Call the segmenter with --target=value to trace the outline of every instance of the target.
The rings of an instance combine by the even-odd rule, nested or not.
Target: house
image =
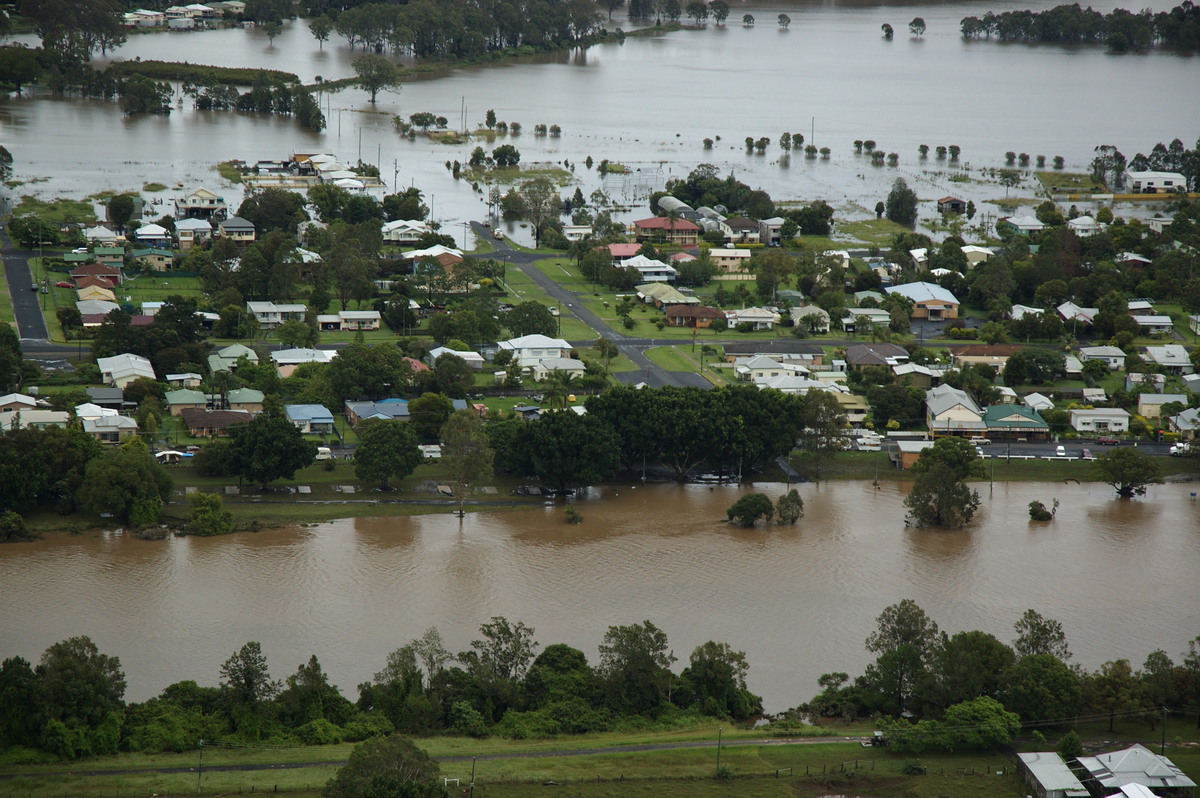
[[[1040,393],[1035,392],[1027,395],[1022,399],[1025,406],[1039,412],[1054,409],[1054,402],[1048,397]]]
[[[486,362],[480,353],[469,350],[454,350],[443,346],[432,349],[427,356],[430,365],[436,365],[437,361],[441,356],[446,354],[453,355],[462,359],[474,370],[481,370]]]
[[[885,299],[884,295],[876,291],[870,290],[857,291],[853,294],[855,306],[862,307],[870,307],[877,308]]]
[[[86,418],[82,420],[83,431],[102,443],[108,443],[117,444],[129,437],[137,434],[138,426],[137,421],[131,417],[119,415],[104,415],[96,418]]]
[[[532,334],[498,342],[499,350],[507,350],[513,352],[513,361],[523,367],[531,367],[544,358],[553,358],[568,357],[572,346],[564,339],[554,338],[539,334]]]
[[[769,340],[725,343],[723,347],[726,362],[733,365],[739,358],[765,354],[778,362],[800,364],[810,368],[824,364],[825,351],[821,346],[792,339]]]
[[[916,463],[922,451],[935,445],[932,440],[893,440],[889,439],[886,443],[889,461],[897,467],[903,470],[908,470]]]
[[[1045,228],[1045,224],[1033,216],[1026,215],[1018,217],[1002,217],[996,222],[997,231],[1013,233],[1027,236],[1035,233],[1039,233]]]
[[[78,287],[85,278],[95,278],[102,279],[111,286],[119,285],[122,281],[122,271],[120,266],[96,263],[90,263],[74,268],[69,274]],[[123,248],[117,248],[121,249],[123,261]]]
[[[125,251],[124,246],[96,246],[93,251],[97,261],[100,264],[119,269],[124,265]]]
[[[983,418],[988,438],[1006,440],[1022,439],[1045,439],[1049,437],[1049,425],[1035,409],[1014,404],[996,404],[984,409]]]
[[[345,401],[343,411],[344,419],[355,429],[360,422],[369,419],[392,420],[409,420],[408,400],[394,398],[377,401]]]
[[[1159,418],[1161,414],[1162,405],[1175,402],[1187,407],[1189,398],[1184,394],[1148,393],[1140,393],[1138,395],[1137,414],[1146,418]]]
[[[806,376],[809,372],[809,368],[796,364],[786,364],[764,355],[758,355],[751,357],[737,359],[734,365],[734,373],[739,380],[757,383],[776,377],[788,375]]]
[[[951,364],[959,368],[971,364],[992,366],[998,371],[1003,370],[1009,358],[1023,347],[1011,344],[973,344],[971,345],[953,346],[949,348],[951,356]]]
[[[334,421],[332,413],[322,405],[312,404],[289,404],[284,406],[288,419],[304,434],[323,434],[332,433]]]
[[[983,420],[983,411],[971,396],[964,391],[948,385],[940,385],[927,390],[925,402],[927,427],[933,435],[981,435],[987,428]]]
[[[84,230],[84,238],[89,245],[110,246],[114,246],[126,240],[125,237],[103,226],[97,226]]]
[[[115,386],[123,390],[127,385],[137,379],[145,377],[152,380],[156,379],[153,367],[148,359],[140,355],[126,353],[96,360],[104,383]]]
[[[196,189],[182,197],[175,200],[175,214],[178,229],[178,220],[189,219],[197,219],[206,220],[227,215],[228,207],[224,198],[219,196],[205,188],[201,187]]]
[[[941,374],[923,365],[906,362],[892,366],[892,371],[897,384],[927,389],[937,384],[941,378]]]
[[[206,409],[208,405],[208,397],[200,391],[192,389],[184,388],[165,392],[164,396],[170,415],[181,417],[184,409]]]
[[[58,411],[43,409],[30,409],[26,410],[17,410],[7,413],[0,413],[0,431],[5,431],[15,428],[36,429],[41,430],[50,427],[66,427],[70,422],[70,413],[63,411]]]
[[[775,291],[774,298],[776,305],[781,308],[792,308],[801,306],[805,304],[805,299],[804,294],[800,291],[789,289],[780,289]]]
[[[100,300],[78,300],[75,305],[80,314],[85,327],[99,327],[109,313],[120,308],[115,302]]]
[[[928,261],[928,248],[917,248],[908,251],[915,265],[919,268],[924,267]]]
[[[244,357],[249,364],[258,365],[258,354],[249,347],[239,343],[226,346],[220,349],[214,354],[208,357],[208,364],[211,372],[228,371],[235,370],[239,361]]]
[[[1186,192],[1188,182],[1182,173],[1159,171],[1127,171],[1125,175],[1126,187],[1130,193],[1167,193]]]
[[[887,327],[891,321],[890,312],[881,308],[872,307],[868,308],[846,308],[846,315],[840,320],[843,330],[850,333],[854,333],[860,329],[867,330],[873,327]]]
[[[982,262],[986,262],[991,256],[995,254],[993,249],[986,247],[971,245],[965,245],[960,248],[963,254],[966,256],[969,266],[974,266]]]
[[[1056,310],[1062,319],[1066,322],[1082,323],[1090,326],[1099,310],[1098,308],[1084,307],[1079,306],[1069,300],[1057,306]]]
[[[781,374],[774,377],[767,377],[753,383],[761,390],[771,389],[787,394],[804,395],[811,391],[823,391],[836,393],[836,388],[832,388],[829,384],[813,378],[799,374]]]
[[[870,366],[882,366],[889,367],[908,361],[909,353],[901,347],[893,344],[881,343],[865,343],[861,344],[852,344],[846,348],[846,361],[849,368],[860,369]]]
[[[77,289],[77,297],[78,301],[102,301],[115,303],[115,295],[111,288],[106,288],[94,284]]]
[[[98,409],[116,413],[125,408],[126,404],[122,389],[118,387],[88,387],[84,389],[90,400],[89,405]],[[79,409],[82,405],[76,408],[76,414],[83,418],[83,414]]]
[[[708,251],[715,267],[725,273],[743,273],[747,271],[746,264],[753,254],[750,250],[733,248],[713,248]]]
[[[1108,226],[1099,222],[1091,216],[1084,215],[1068,220],[1067,227],[1079,236],[1088,236],[1099,232]]]
[[[709,328],[715,319],[725,319],[724,312],[716,308],[699,305],[670,305],[663,308],[668,325],[678,327]]]
[[[659,308],[663,308],[674,305],[700,304],[700,300],[693,296],[686,295],[674,287],[664,283],[646,283],[636,286],[637,297],[647,304],[651,304]]]
[[[1080,347],[1079,356],[1083,361],[1094,360],[1104,362],[1111,372],[1124,368],[1126,357],[1126,353],[1118,347],[1105,345],[1101,346]]]
[[[248,312],[253,315],[260,328],[268,330],[274,329],[289,320],[304,320],[307,309],[304,304],[296,303],[277,304],[270,301],[251,301],[246,303]]]
[[[430,224],[422,220],[395,220],[382,223],[381,231],[383,242],[388,244],[407,245],[413,245],[432,232]]]
[[[189,408],[182,412],[181,417],[191,436],[196,437],[209,437],[228,436],[230,427],[238,424],[249,423],[254,416],[249,412],[242,410],[206,410]]]
[[[230,239],[238,243],[246,244],[253,243],[256,238],[256,229],[253,223],[243,218],[236,216],[221,220],[217,224],[217,234]]]
[[[639,272],[639,281],[643,283],[664,282],[673,281],[678,273],[675,268],[661,261],[649,258],[643,255],[637,255],[622,262],[622,268],[633,268]]]
[[[162,27],[166,25],[166,15],[162,12],[143,9],[139,9],[131,12],[125,13],[122,18],[125,25],[132,27],[144,27],[149,28],[158,27]]]
[[[847,423],[855,427],[860,427],[865,423],[871,408],[865,397],[847,392],[838,391],[833,394]]]
[[[205,219],[188,218],[176,220],[175,232],[179,248],[185,251],[212,238],[213,230],[211,223]]]
[[[761,242],[761,230],[759,224],[756,220],[743,217],[727,218],[723,223],[728,231],[726,240],[730,243],[756,244]]]
[[[171,241],[171,232],[164,227],[154,223],[139,226],[134,232],[134,238],[144,246],[155,247],[166,247],[170,245]]]
[[[950,213],[959,214],[965,213],[967,209],[967,202],[957,197],[949,196],[941,198],[937,202],[937,211],[942,214],[946,214]]]
[[[1132,373],[1127,373],[1124,380],[1124,389],[1127,391],[1135,391],[1143,388],[1160,393],[1165,391],[1166,375],[1149,372],[1134,372]]]
[[[1194,375],[1185,375],[1181,378],[1185,389],[1186,390],[1192,393],[1200,393],[1200,375],[1192,374]]]
[[[624,261],[637,255],[640,251],[642,245],[630,243],[613,243],[605,246],[597,247],[597,251],[607,251],[612,259],[614,267],[620,264]]]
[[[438,244],[424,249],[412,250],[402,253],[401,257],[414,263],[414,271],[418,262],[435,261],[444,269],[449,269],[463,262],[463,254],[461,250]]]
[[[1130,414],[1122,408],[1097,408],[1095,409],[1069,409],[1070,425],[1076,432],[1096,433],[1094,432],[1117,433],[1127,432],[1129,428]]]
[[[1154,314],[1149,315],[1133,315],[1132,318],[1145,334],[1154,335],[1170,335],[1174,329],[1174,323],[1170,316]]]
[[[1114,262],[1118,265],[1137,269],[1141,269],[1152,264],[1153,261],[1149,258],[1134,252],[1122,252],[1114,258]]]
[[[638,242],[657,241],[683,246],[696,246],[700,228],[694,223],[685,219],[674,219],[658,216],[632,222],[632,232]],[[753,223],[757,235],[757,223]]]
[[[1157,796],[1195,796],[1196,783],[1188,777],[1168,758],[1154,753],[1140,744],[1135,744],[1129,748],[1095,756],[1082,756],[1077,758],[1078,767],[1084,772],[1084,782],[1095,795],[1106,794],[1129,785],[1141,785]]]
[[[284,378],[290,377],[300,365],[308,363],[329,363],[338,353],[334,350],[323,350],[304,348],[293,348],[272,352],[271,357],[279,377]]]
[[[264,393],[260,390],[248,388],[239,388],[228,391],[225,395],[224,402],[225,407],[220,409],[243,410],[256,414],[263,411]],[[219,395],[214,400],[214,405],[220,402]]]
[[[1089,798],[1090,794],[1057,752],[1031,752],[1018,754],[1018,770],[1028,786],[1031,794],[1034,798]]]
[[[778,246],[782,243],[781,228],[787,220],[779,216],[761,220],[758,223],[759,227],[760,241],[769,246]]]
[[[566,357],[550,357],[539,360],[533,367],[533,379],[540,381],[547,380],[554,372],[576,376],[582,376],[586,371],[585,364],[581,361]]]
[[[1167,419],[1169,429],[1179,434],[1181,439],[1187,441],[1196,440],[1200,435],[1200,408],[1188,408],[1180,413]]]
[[[753,330],[767,330],[772,329],[774,325],[780,321],[780,314],[762,307],[750,307],[725,312],[730,326],[739,326],[745,324],[749,324]]]
[[[128,255],[132,262],[136,263],[144,268],[148,268],[155,271],[166,271],[172,264],[174,260],[174,253],[169,250],[150,247],[131,251]]]
[[[0,397],[0,413],[10,413],[16,411],[25,411],[37,408],[37,400],[32,397],[16,393],[10,393]]]
[[[381,313],[376,310],[344,310],[337,313],[340,324],[340,329],[351,331],[367,331],[380,329],[381,323]]]
[[[1194,373],[1194,368],[1189,358],[1189,353],[1184,346],[1177,344],[1166,344],[1164,345],[1144,347],[1145,356],[1147,360],[1160,366],[1165,373],[1179,375]]]
[[[819,306],[811,305],[801,305],[790,309],[790,314],[794,325],[807,328],[809,332],[815,334],[829,332],[830,318],[829,313]]]
[[[592,236],[594,231],[592,225],[564,225],[562,229],[563,236],[570,242],[575,242],[583,240]]]
[[[1041,316],[1045,311],[1044,309],[1030,306],[1026,306],[1019,304],[1013,304],[1010,310],[1010,318],[1014,320],[1020,320],[1027,316]]]
[[[909,299],[913,304],[911,316],[914,319],[926,319],[933,321],[957,318],[960,304],[952,292],[935,283],[921,282],[914,282],[885,289],[888,294],[895,294]]]

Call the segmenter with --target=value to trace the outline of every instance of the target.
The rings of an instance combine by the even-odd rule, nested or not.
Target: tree
[[[1076,711],[1080,695],[1079,679],[1073,671],[1060,660],[1050,654],[1031,654],[1018,660],[1005,676],[1001,699],[1007,709],[1018,714],[1025,723],[1049,720],[1061,721],[1072,716]]]
[[[472,641],[471,660],[477,675],[483,675],[490,680],[516,683],[525,678],[539,642],[533,639],[534,629],[521,622],[512,623],[503,617],[495,616],[480,627],[481,639]]]
[[[713,0],[709,4],[709,11],[717,25],[724,25],[725,21],[729,15],[730,9],[727,3],[723,0]]]
[[[1061,623],[1057,620],[1046,618],[1032,609],[1027,609],[1013,626],[1017,636],[1013,646],[1018,656],[1023,657],[1039,654],[1049,654],[1064,662],[1070,659],[1071,655]]]
[[[544,228],[548,223],[558,218],[562,205],[561,200],[554,185],[547,178],[538,177],[525,183],[517,193],[520,199],[522,214],[532,226],[535,238],[535,246],[539,246]]]
[[[1082,743],[1078,733],[1074,730],[1069,730],[1060,740],[1057,750],[1061,757],[1069,764],[1073,760],[1083,755],[1084,751]]]
[[[810,391],[804,397],[800,418],[801,427],[797,442],[799,447],[804,450],[805,461],[811,464],[813,477],[819,479],[822,463],[832,458],[841,448],[845,440],[844,433],[847,426],[845,414],[833,394],[825,391]]]
[[[774,507],[769,497],[760,493],[750,493],[742,496],[731,506],[727,510],[727,516],[730,521],[736,521],[738,526],[747,527],[753,527],[758,519],[763,518],[768,524],[774,514]]]
[[[896,178],[885,202],[885,211],[888,219],[899,224],[911,227],[915,224],[918,213],[917,207],[918,199],[916,192],[909,188],[904,178]]]
[[[475,378],[475,370],[460,356],[445,352],[436,359],[433,370],[433,381],[437,391],[449,397],[461,399],[465,398],[468,390],[474,386]]]
[[[978,494],[960,479],[956,478],[954,471],[944,463],[936,463],[918,477],[904,503],[910,512],[908,518],[915,526],[936,526],[946,528],[958,528],[969,522],[978,508],[980,501]]]
[[[761,711],[761,699],[747,690],[746,679],[749,667],[744,652],[734,650],[729,644],[709,641],[694,649],[689,658],[688,666],[680,676],[680,686],[674,700],[681,706],[693,705],[706,715],[743,719]]]
[[[670,669],[676,659],[668,646],[667,635],[647,619],[643,623],[624,626],[610,626],[599,647],[598,674],[606,687],[605,696],[616,711],[640,714],[650,712],[669,700],[674,676]]]
[[[440,769],[436,762],[408,739],[396,734],[368,739],[354,748],[346,762],[326,785],[322,794],[326,798],[444,798],[449,795],[440,780]]]
[[[1011,355],[1005,365],[1003,376],[1004,383],[1010,387],[1027,384],[1040,385],[1050,385],[1065,372],[1065,359],[1062,353],[1043,348],[1027,347],[1019,350]]]
[[[299,319],[290,319],[280,324],[276,331],[276,335],[280,343],[289,348],[297,348],[312,347],[316,345],[319,339],[319,333],[315,326]]]
[[[207,536],[222,535],[232,533],[236,526],[233,515],[229,510],[224,508],[221,496],[217,494],[197,492],[190,497],[190,502],[192,506],[192,514],[185,528],[189,535]]]
[[[390,489],[390,478],[403,479],[413,472],[423,460],[412,425],[405,421],[378,419],[367,419],[360,423],[357,430],[360,442],[355,454],[355,471],[357,478],[366,483],[376,483],[385,491]]]
[[[521,429],[516,444],[527,460],[533,473],[548,487],[561,492],[602,481],[615,473],[619,465],[620,442],[611,427],[601,419],[588,415],[580,416],[570,412],[552,412],[533,422],[526,422]]]
[[[497,167],[514,167],[518,165],[521,157],[519,150],[513,145],[509,144],[503,144],[493,150],[492,157]]]
[[[922,17],[914,17],[909,24],[909,29],[913,36],[923,36],[926,29],[926,24]]]
[[[388,343],[370,344],[356,342],[344,347],[328,365],[324,373],[330,394],[328,398],[332,405],[340,406],[347,400],[378,400],[395,396],[406,392],[413,382],[412,367],[399,349]]]
[[[245,424],[237,424],[230,428],[229,461],[230,469],[241,478],[264,486],[277,479],[293,479],[296,471],[312,463],[316,454],[316,444],[305,440],[299,429],[285,416],[280,413],[264,412]]]
[[[440,463],[448,472],[451,487],[459,501],[459,514],[463,514],[466,493],[468,487],[491,479],[494,455],[485,425],[479,415],[470,410],[461,410],[453,413],[443,426],[440,433],[442,452]]]
[[[528,300],[517,305],[505,314],[503,318],[504,326],[508,328],[513,337],[537,334],[548,336],[554,336],[557,331],[557,320],[546,305],[534,300]]]
[[[260,235],[276,230],[291,234],[295,233],[300,223],[308,220],[308,214],[304,209],[305,197],[293,191],[272,187],[268,187],[249,193],[243,200],[238,209],[237,215],[253,223]]]
[[[709,10],[706,4],[697,0],[693,0],[686,6],[686,12],[689,17],[693,19],[694,23],[698,25],[702,24],[709,16]]]
[[[804,503],[797,490],[793,488],[777,500],[775,508],[777,525],[793,525],[803,516],[804,508]]]
[[[37,703],[44,719],[95,730],[113,713],[122,711],[126,682],[118,657],[101,654],[89,636],[78,636],[56,643],[47,648],[35,670],[37,678]]]
[[[220,670],[221,681],[220,688],[229,698],[234,706],[245,708],[252,707],[272,699],[279,691],[281,684],[271,679],[266,658],[258,641],[250,641],[245,644],[222,664]]]
[[[359,86],[369,94],[369,102],[375,104],[379,91],[387,91],[398,90],[399,84],[399,75],[396,65],[385,57],[368,53],[359,56],[352,62],[352,66],[357,76]]]
[[[106,206],[106,217],[119,231],[123,230],[130,220],[134,211],[134,204],[133,197],[128,194],[119,194],[111,198]]]
[[[877,654],[895,650],[905,645],[911,645],[923,657],[929,653],[938,640],[938,624],[928,617],[922,608],[912,599],[905,599],[884,609],[877,619],[877,629],[867,637],[865,643],[866,651]]]
[[[1084,693],[1090,705],[1108,715],[1108,731],[1113,732],[1116,715],[1137,708],[1140,703],[1140,686],[1134,675],[1129,660],[1121,659],[1101,664],[1100,670],[1087,676],[1084,686]]]
[[[326,15],[314,16],[310,21],[308,26],[310,31],[314,37],[319,43],[320,49],[323,49],[324,42],[328,40],[334,28],[333,21]]]
[[[1157,463],[1143,452],[1133,447],[1118,447],[1100,455],[1095,464],[1096,472],[1100,480],[1111,485],[1121,498],[1129,499],[1136,495],[1145,495],[1148,485],[1162,482],[1160,470]]]
[[[885,39],[891,41],[894,37],[894,30],[892,26],[888,23],[884,23],[881,27],[882,32]]]
[[[118,522],[140,527],[157,523],[164,502],[168,501],[173,485],[173,480],[163,467],[153,459],[143,439],[134,436],[117,447],[88,462],[78,494],[78,501],[84,507],[96,513],[110,513]]]
[[[983,750],[995,750],[1008,747],[1021,729],[1021,718],[1016,714],[1006,710],[1000,702],[989,696],[982,696],[955,704],[946,709],[942,722],[952,735],[951,750],[959,750],[962,746]]]
[[[449,398],[442,394],[427,392],[409,402],[409,418],[418,439],[427,441],[435,440],[440,430],[453,412],[453,404]]]
[[[791,20],[790,16],[782,13],[778,15],[778,21],[779,27],[785,30],[789,28]]]

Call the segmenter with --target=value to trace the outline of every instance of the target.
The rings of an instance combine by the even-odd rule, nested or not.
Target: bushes
[[[138,75],[157,80],[175,80],[193,84],[207,84],[216,83],[229,85],[252,86],[258,78],[264,78],[271,82],[299,83],[300,79],[296,74],[277,70],[246,68],[236,68],[178,62],[171,62],[151,60],[116,62],[108,69],[119,75]]]
[[[308,722],[294,730],[298,738],[306,745],[328,745],[340,743],[344,740],[345,735],[342,729],[329,721],[322,718]]]

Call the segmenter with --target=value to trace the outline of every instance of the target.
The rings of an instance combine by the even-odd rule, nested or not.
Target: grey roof
[[[1152,788],[1173,789],[1193,787],[1197,785],[1166,757],[1155,754],[1140,744],[1135,744],[1129,748],[1092,757],[1079,757],[1077,761],[1084,768],[1105,788],[1118,788],[1127,784],[1141,784]]]
[[[978,416],[982,417],[983,412],[973,398],[963,391],[944,384],[930,389],[926,393],[926,405],[930,413],[935,419],[943,413],[956,406],[961,405]]]
[[[1054,752],[1030,752],[1017,754],[1022,765],[1033,775],[1044,790],[1043,794],[1055,791],[1075,791],[1084,796],[1089,795],[1081,782],[1073,774],[1060,755]]]
[[[950,303],[957,305],[959,301],[952,292],[935,283],[923,282],[914,282],[884,289],[887,293],[900,295],[909,299],[916,303],[930,301],[934,301]]]

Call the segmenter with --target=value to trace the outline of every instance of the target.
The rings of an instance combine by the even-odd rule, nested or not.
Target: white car
[[[1066,457],[1066,451],[1065,446],[1061,445],[1057,445],[1055,455],[1061,457]]]

